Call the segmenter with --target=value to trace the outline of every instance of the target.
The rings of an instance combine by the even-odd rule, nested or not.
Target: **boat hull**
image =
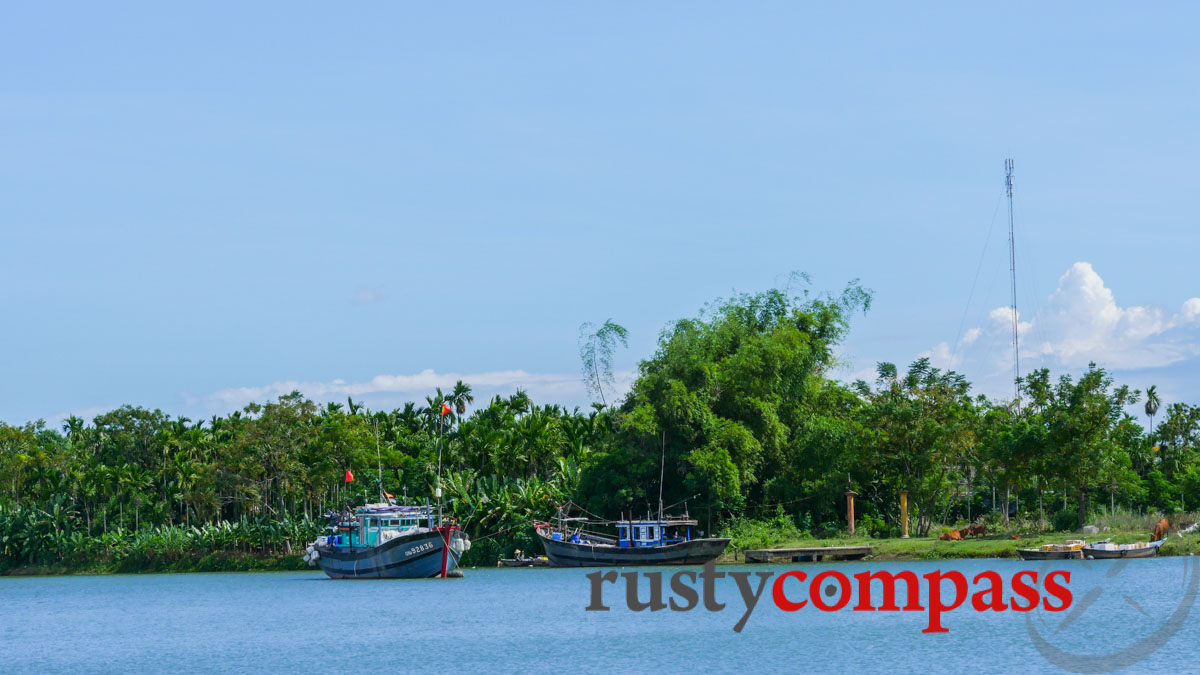
[[[550,565],[549,561],[543,558],[527,558],[523,559],[500,559],[499,564],[504,567],[544,567]]]
[[[554,540],[542,530],[537,531],[551,565],[559,567],[632,566],[670,565],[701,565],[716,559],[724,552],[730,540],[726,538],[701,539],[662,546],[626,547],[604,544],[588,544]]]
[[[1019,556],[1024,560],[1052,560],[1075,559],[1082,559],[1082,550],[1064,551],[1043,551],[1039,549],[1018,549]]]
[[[319,547],[318,565],[329,577],[338,579],[429,578],[441,575],[444,555],[447,575],[456,569],[460,555],[454,548],[446,546],[442,532],[432,531],[403,535],[371,548]],[[462,534],[457,529],[449,531],[451,542]]]
[[[1092,559],[1111,559],[1134,558],[1145,558],[1154,557],[1158,552],[1158,546],[1152,545],[1146,547],[1128,550],[1109,550],[1093,549],[1085,547],[1082,551],[1086,557]]]

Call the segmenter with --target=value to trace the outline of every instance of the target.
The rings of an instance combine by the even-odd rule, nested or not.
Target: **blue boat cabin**
[[[663,546],[691,540],[690,527],[696,521],[671,519],[673,520],[637,520],[621,522],[616,525],[618,533],[619,547],[634,547]]]

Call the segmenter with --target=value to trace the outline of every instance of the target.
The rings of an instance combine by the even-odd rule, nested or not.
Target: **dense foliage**
[[[150,564],[231,554],[281,556],[298,550],[320,529],[323,512],[377,497],[381,490],[413,502],[431,498],[440,466],[447,506],[477,541],[467,562],[484,562],[518,547],[535,551],[528,524],[569,503],[608,517],[657,510],[660,498],[673,511],[686,507],[707,532],[724,527],[746,542],[771,539],[759,522],[784,532],[832,534],[844,527],[844,492],[857,491],[861,528],[880,537],[899,530],[898,492],[908,490],[916,534],[926,534],[935,524],[988,514],[1077,527],[1098,507],[1175,512],[1200,503],[1200,408],[1171,402],[1155,427],[1160,401],[1152,389],[1145,402],[1149,432],[1129,413],[1141,393],[1115,384],[1104,369],[1094,365],[1078,379],[1038,370],[1022,379],[1020,404],[972,395],[966,378],[919,359],[903,371],[888,362],[879,364],[874,382],[839,383],[829,376],[853,315],[869,308],[870,294],[855,283],[836,296],[791,295],[779,290],[735,297],[667,327],[624,399],[584,411],[537,405],[521,392],[477,406],[466,383],[393,411],[372,411],[352,401],[319,405],[296,393],[199,422],[128,405],[86,421],[72,416],[57,430],[38,422],[0,428],[0,569],[37,565]],[[594,332],[588,325],[580,337],[585,375],[598,398],[611,383],[612,350],[627,332],[610,320]]]

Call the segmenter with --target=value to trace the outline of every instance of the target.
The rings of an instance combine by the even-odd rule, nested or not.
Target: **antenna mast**
[[[1015,270],[1015,246],[1013,204],[1013,183],[1014,161],[1010,158],[1005,160],[1005,169],[1006,173],[1005,184],[1008,201],[1010,277],[1011,293],[1011,313],[1014,368],[1014,399],[1019,413],[1020,409],[1020,383],[1018,319],[1016,275]]]

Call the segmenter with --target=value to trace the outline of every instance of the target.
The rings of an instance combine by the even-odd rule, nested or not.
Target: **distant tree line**
[[[523,391],[476,406],[471,388],[464,383],[391,411],[372,411],[354,401],[319,405],[297,393],[202,421],[126,405],[88,421],[71,416],[56,430],[39,421],[16,427],[0,423],[0,565],[15,566],[130,555],[130,541],[142,541],[143,555],[187,555],[187,548],[287,554],[320,529],[323,513],[388,492],[410,502],[432,499],[440,457],[446,506],[483,545],[471,553],[480,560],[531,546],[529,524],[567,504],[610,518],[656,510],[662,461],[664,503],[689,510],[710,532],[731,518],[788,518],[802,531],[832,534],[844,527],[844,491],[855,489],[865,530],[881,536],[899,530],[898,491],[909,491],[916,534],[926,534],[935,524],[991,514],[1043,525],[1082,526],[1091,510],[1114,507],[1171,513],[1200,504],[1200,408],[1172,402],[1155,426],[1161,402],[1153,387],[1145,395],[1146,428],[1128,411],[1143,398],[1094,364],[1078,378],[1038,370],[1021,379],[1019,402],[972,395],[966,378],[919,359],[904,369],[880,362],[874,380],[845,384],[830,377],[852,316],[870,307],[871,293],[854,282],[838,295],[770,291],[723,300],[667,327],[623,400],[611,401],[613,349],[628,333],[612,321],[582,328],[580,350],[586,385],[602,402],[584,410],[535,404]]]

